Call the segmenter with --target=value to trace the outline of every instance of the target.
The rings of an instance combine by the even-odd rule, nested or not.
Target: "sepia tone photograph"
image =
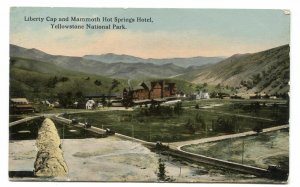
[[[81,8],[11,7],[10,12],[9,74],[9,181],[66,181],[178,183],[251,183],[284,184],[288,182],[289,172],[290,55],[290,14],[289,10],[243,9],[150,9]]]

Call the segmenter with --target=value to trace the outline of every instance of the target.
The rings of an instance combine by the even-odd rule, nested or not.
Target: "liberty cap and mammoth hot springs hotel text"
[[[31,22],[38,22],[42,23],[45,22],[49,22],[50,24],[50,28],[53,29],[101,29],[108,30],[113,29],[111,30],[127,29],[127,26],[124,24],[141,23],[152,23],[154,22],[152,18],[150,17],[146,18],[142,17],[127,17],[129,18],[124,17],[120,18],[121,17],[99,17],[85,18],[73,16],[67,17],[59,17],[59,18],[47,16],[48,17],[40,17],[24,16],[24,21]],[[67,22],[76,22],[71,24]],[[64,22],[62,23],[57,23],[59,22]],[[102,24],[97,24],[99,23],[104,23]]]

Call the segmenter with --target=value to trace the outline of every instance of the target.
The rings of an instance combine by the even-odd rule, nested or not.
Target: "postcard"
[[[9,147],[9,180],[14,181],[88,181],[105,182],[236,183],[287,183],[289,172],[289,138],[290,24],[290,14],[289,10],[237,9],[172,9],[77,8],[11,7],[10,12],[10,32]]]

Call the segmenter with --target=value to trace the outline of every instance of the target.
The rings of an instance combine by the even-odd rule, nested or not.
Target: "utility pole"
[[[208,129],[207,128],[207,123],[205,123],[205,128],[206,136],[207,138],[207,133]]]
[[[242,154],[242,165],[244,162],[244,138],[243,140],[243,144],[242,147],[243,145],[242,149],[243,147]]]
[[[151,143],[151,125],[149,125],[149,140]]]
[[[102,135],[102,139],[104,135],[104,134],[103,132]],[[104,130],[103,127],[103,123],[102,126],[102,130]]]
[[[62,140],[61,147],[63,147],[64,135],[64,130],[65,124],[63,122],[63,135],[61,136],[63,136]]]
[[[230,137],[228,145],[228,156],[230,160],[231,154],[231,149],[232,139]]]
[[[134,127],[132,123],[132,136],[134,139]]]
[[[181,164],[180,167],[180,171],[179,176],[181,176]]]

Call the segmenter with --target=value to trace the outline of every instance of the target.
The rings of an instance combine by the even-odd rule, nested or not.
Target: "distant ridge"
[[[110,53],[106,53],[108,54],[96,55],[87,55],[83,56],[83,58],[108,63],[116,63],[120,62],[127,63],[149,63],[158,65],[169,64],[171,63],[184,68],[191,66],[200,66],[208,64],[214,64],[226,58],[222,57],[202,57],[202,56],[186,58],[165,58],[161,59],[149,58],[147,59],[123,54],[121,55]]]
[[[112,63],[106,63],[81,57],[64,56],[56,55],[52,55],[48,54],[36,49],[28,49],[14,45],[10,45],[10,56],[13,57],[28,59],[45,63],[50,63],[64,69],[79,72],[98,75],[105,76],[113,78],[132,79],[160,78],[165,78],[183,73],[185,72],[185,68],[177,66],[171,63],[163,64],[141,63],[143,62],[131,63],[122,62]]]

